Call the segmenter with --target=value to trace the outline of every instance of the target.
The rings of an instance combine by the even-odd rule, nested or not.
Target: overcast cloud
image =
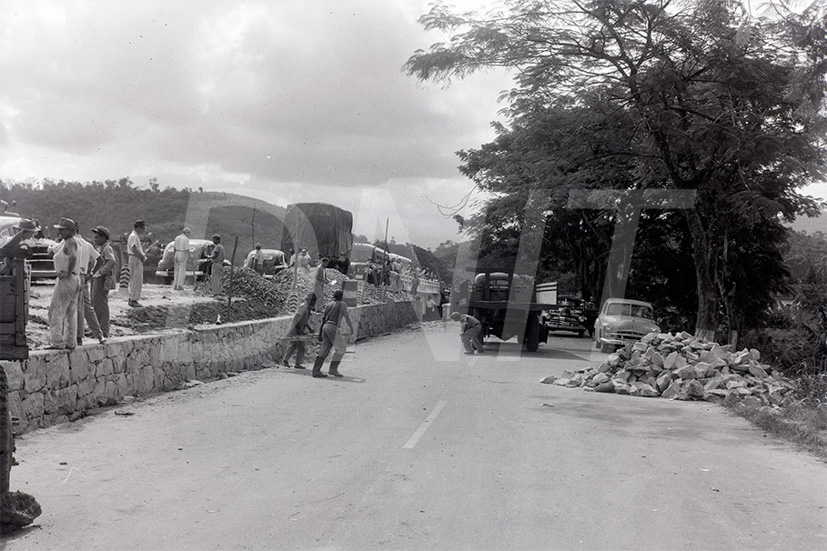
[[[355,211],[357,231],[373,238],[377,220],[391,218],[391,234],[398,240],[429,246],[457,237],[454,222],[440,214],[433,203],[456,204],[473,186],[458,173],[456,150],[478,146],[494,137],[489,123],[497,118],[497,94],[511,84],[504,74],[479,75],[446,88],[430,83],[420,83],[400,70],[412,52],[444,37],[426,32],[415,20],[428,10],[428,0],[284,0],[231,2],[24,1],[5,0],[0,7],[0,178],[20,180],[48,178],[86,181],[129,177],[140,186],[155,176],[161,185],[235,191],[285,205],[291,202],[325,200]]]
[[[431,83],[420,83],[400,69],[413,51],[445,38],[425,31],[415,20],[428,10],[428,0],[71,1],[3,0],[0,11],[0,178],[20,180],[47,178],[86,181],[129,177],[140,186],[155,176],[161,185],[231,191],[281,204],[324,200],[354,211],[356,232],[375,239],[390,217],[390,237],[432,248],[446,239],[457,240],[456,224],[433,204],[456,205],[473,187],[459,172],[456,151],[476,147],[494,138],[489,123],[497,118],[497,95],[512,84],[504,73],[474,75],[447,88]],[[491,1],[454,0],[463,9],[490,7]],[[808,191],[827,196],[824,184]]]

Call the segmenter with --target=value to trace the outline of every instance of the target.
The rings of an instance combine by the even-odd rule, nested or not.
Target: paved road
[[[296,370],[267,369],[120,407],[82,421],[28,434],[17,443],[21,465],[12,470],[12,486],[35,495],[45,510],[37,525],[2,541],[7,549],[632,549],[827,549],[827,465],[770,437],[715,405],[597,394],[539,384],[540,377],[600,360],[586,339],[555,337],[535,355],[521,358],[515,342],[492,346],[495,353],[472,357],[459,354],[457,328],[436,326],[361,343],[342,368],[344,380],[315,380]]]

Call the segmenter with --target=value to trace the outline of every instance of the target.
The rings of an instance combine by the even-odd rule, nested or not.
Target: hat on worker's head
[[[184,227],[182,231],[182,233],[187,234],[187,235],[191,233],[191,229],[188,227]]]
[[[461,319],[461,314],[458,312],[454,312],[450,314],[450,317],[451,319],[456,321]]]
[[[75,229],[76,223],[72,219],[63,217],[58,224],[53,226],[54,228],[59,229]]]
[[[256,243],[255,248],[257,249],[261,249],[262,247],[260,243]]]
[[[143,220],[136,220],[134,223],[134,227],[135,229],[140,228],[145,228],[146,226],[146,222]]]
[[[41,230],[36,221],[31,219],[23,218],[14,226],[14,229],[19,230],[24,230],[34,232]]]
[[[212,237],[213,240],[217,240],[216,239],[220,241],[221,240],[221,236],[218,234],[214,234]]]
[[[104,237],[108,240],[110,238],[110,234],[109,229],[103,226],[98,226],[91,230],[91,232],[97,234],[101,235]]]

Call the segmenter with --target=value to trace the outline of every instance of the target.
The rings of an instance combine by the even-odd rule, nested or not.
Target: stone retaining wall
[[[33,351],[28,360],[17,362],[0,362],[7,375],[9,387],[9,403],[12,416],[16,418],[15,433],[19,434],[79,418],[99,407],[119,404],[125,396],[143,396],[182,388],[183,383],[190,380],[209,381],[228,373],[260,369],[281,357],[287,345],[279,339],[288,331],[289,317],[233,323],[217,326],[198,326],[191,330],[179,330],[153,335],[144,335],[115,338],[103,345],[98,344],[81,346],[72,351]],[[350,309],[352,320],[357,330],[357,340],[383,334],[418,321],[410,302],[393,302],[387,304],[369,305]]]

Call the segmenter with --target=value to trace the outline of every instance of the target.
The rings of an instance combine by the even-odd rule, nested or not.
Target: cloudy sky
[[[20,180],[47,178],[86,181],[129,177],[139,186],[156,177],[160,185],[232,191],[282,205],[302,201],[329,201],[354,212],[355,232],[379,238],[390,218],[390,237],[432,248],[448,239],[458,240],[455,223],[436,206],[459,204],[473,185],[458,173],[456,151],[479,146],[494,137],[489,123],[498,118],[497,94],[511,85],[506,73],[474,75],[447,88],[405,76],[400,67],[417,48],[425,48],[445,37],[425,31],[415,20],[428,10],[429,0],[252,0],[246,1],[2,0],[0,14],[0,178]],[[452,0],[464,10],[492,5],[484,0]],[[827,197],[826,185],[808,191]]]
[[[456,151],[477,146],[494,137],[489,122],[498,118],[497,95],[511,84],[504,73],[483,74],[447,87],[410,78],[400,68],[413,52],[445,37],[427,32],[415,20],[428,10],[428,0],[103,1],[2,1],[0,9],[0,178],[20,180],[47,178],[86,181],[129,177],[139,186],[155,176],[160,185],[234,191],[283,205],[299,201],[328,201],[355,212],[356,232],[372,237],[389,217],[392,238],[433,247],[447,239],[457,239],[456,224],[434,205],[455,205],[471,190],[472,184],[458,173]]]

